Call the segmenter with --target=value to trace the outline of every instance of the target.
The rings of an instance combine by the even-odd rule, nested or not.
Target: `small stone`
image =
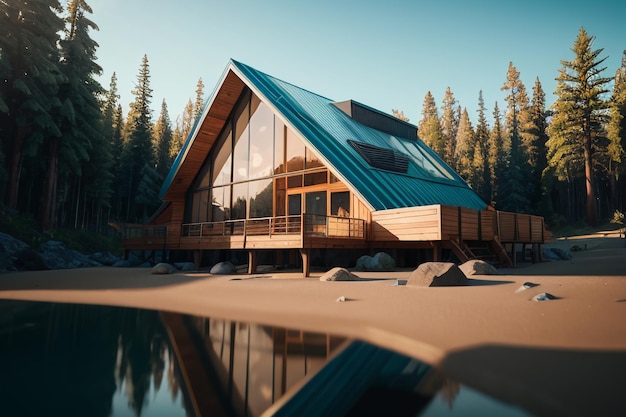
[[[345,296],[341,296],[337,298],[336,301],[337,302],[344,302],[346,301],[346,297]]]
[[[540,285],[535,283],[530,282],[525,282],[514,292],[517,293],[518,293],[537,286]]]
[[[531,299],[534,301],[544,301],[553,300],[558,298],[551,294],[546,292],[543,292],[536,295]]]

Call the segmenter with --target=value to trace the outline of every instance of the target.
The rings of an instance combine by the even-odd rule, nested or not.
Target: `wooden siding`
[[[415,207],[377,211],[371,213],[372,220],[371,241],[422,241],[441,240],[440,227],[440,206],[424,206],[422,207]]]
[[[495,229],[495,218],[496,212],[488,210],[483,210],[480,212],[481,220],[481,239],[479,240],[485,241],[489,241],[493,239],[497,235],[497,231]]]

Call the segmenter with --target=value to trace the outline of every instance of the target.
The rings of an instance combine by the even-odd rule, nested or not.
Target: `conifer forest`
[[[71,0],[64,4],[56,0],[0,0],[0,208],[33,216],[41,232],[62,228],[87,229],[100,232],[110,228],[110,224],[146,222],[160,205],[159,189],[205,103],[204,84],[200,77],[184,109],[175,109],[177,116],[173,119],[164,99],[157,114],[153,114],[149,56],[139,62],[130,109],[122,108],[115,72],[106,86],[97,81],[103,70],[97,63],[97,44],[89,35],[99,29],[87,0]],[[507,94],[504,102],[484,103],[482,91],[477,90],[478,112],[475,124],[449,87],[438,102],[430,91],[424,98],[418,128],[418,137],[439,154],[485,201],[496,209],[544,216],[548,227],[556,228],[580,221],[592,226],[608,222],[616,211],[623,212],[626,204],[626,141],[626,51],[619,68],[610,70],[604,64],[607,54],[582,27],[557,69],[557,91],[545,92],[538,77],[532,86],[525,86],[513,61],[502,75],[501,90]],[[546,94],[554,94],[554,103],[548,108]],[[393,116],[405,118],[402,111],[393,109]]]

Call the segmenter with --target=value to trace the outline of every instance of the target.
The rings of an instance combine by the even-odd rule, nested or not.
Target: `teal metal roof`
[[[229,65],[253,91],[275,109],[286,123],[302,137],[326,162],[333,173],[346,182],[375,210],[439,204],[466,207],[474,209],[484,209],[486,205],[467,184],[428,147],[419,138],[400,138],[369,127],[354,120],[334,105],[331,100],[268,75],[242,63],[232,60]],[[409,158],[409,168],[407,173],[399,173],[372,167],[348,141],[356,141],[401,152]],[[434,175],[421,167],[423,159],[431,161],[430,168],[436,167]],[[168,177],[170,182],[181,160],[179,155]],[[166,190],[169,185],[167,179],[162,191]],[[192,141],[191,135],[187,142]]]

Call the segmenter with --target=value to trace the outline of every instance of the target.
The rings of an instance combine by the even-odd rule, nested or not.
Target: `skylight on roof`
[[[368,163],[372,167],[394,172],[406,174],[408,172],[409,160],[408,156],[400,152],[390,149],[352,140],[347,141]]]

